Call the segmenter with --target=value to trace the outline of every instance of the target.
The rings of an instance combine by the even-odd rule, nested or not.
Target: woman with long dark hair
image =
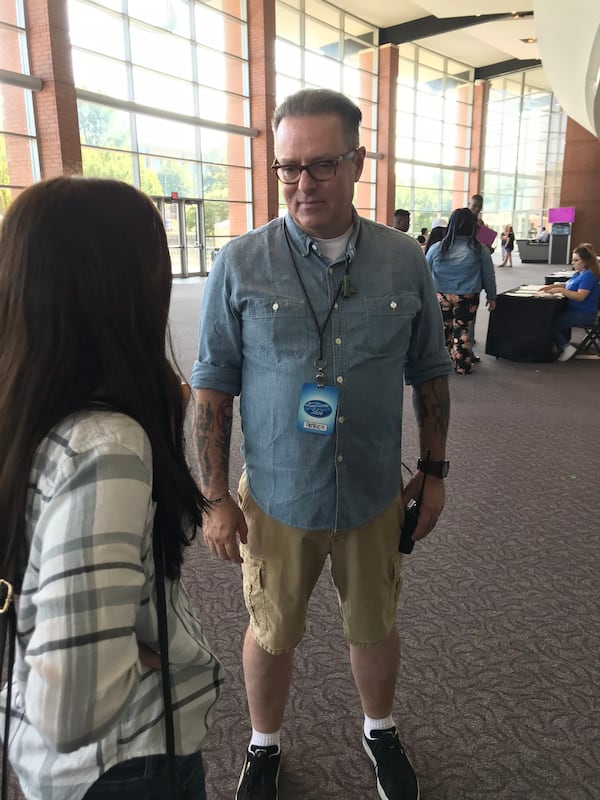
[[[222,682],[220,666],[208,648],[180,580],[183,550],[196,534],[206,502],[196,486],[184,458],[182,384],[167,353],[171,273],[169,253],[161,219],[149,197],[118,181],[60,177],[30,186],[10,205],[0,229],[0,576],[14,578],[18,637],[11,705],[10,758],[27,799],[96,800],[127,794],[129,800],[167,797],[167,769],[159,654],[153,538],[163,552],[176,761],[179,780],[189,798],[205,798],[201,747]],[[6,688],[2,696],[2,715],[6,710]]]
[[[477,218],[468,207],[452,211],[445,235],[441,241],[434,244],[426,253],[426,260],[430,265],[444,321],[447,348],[453,361],[455,372],[465,375],[471,371],[473,360],[469,334],[469,325],[474,318],[479,304],[479,297],[482,287],[486,293],[486,305],[491,312],[495,308],[496,286],[492,260],[488,248],[481,245],[477,238]]]

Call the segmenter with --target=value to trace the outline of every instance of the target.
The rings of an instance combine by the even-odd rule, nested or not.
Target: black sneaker
[[[278,781],[281,755],[279,746],[250,746],[247,752],[244,766],[241,773],[236,794],[236,800],[278,800]]]
[[[383,800],[420,800],[420,791],[418,781],[413,768],[400,742],[396,727],[383,730],[374,730],[370,733],[372,738],[368,738],[363,734],[363,746],[375,768],[379,797]]]

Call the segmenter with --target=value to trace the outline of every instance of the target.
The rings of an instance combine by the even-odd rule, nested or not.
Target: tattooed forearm
[[[210,462],[210,453],[209,449],[210,441],[210,434],[214,429],[215,417],[210,403],[202,403],[198,402],[196,405],[196,411],[194,425],[194,432],[197,445],[199,464],[202,481],[209,484],[212,474],[212,470]]]
[[[445,446],[450,414],[450,402],[447,377],[443,376],[413,387],[413,403],[418,427],[422,430],[429,429],[430,433],[440,438],[441,443]]]
[[[231,433],[233,417],[233,402],[232,398],[226,398],[218,405],[216,418],[217,422],[217,430],[221,432],[217,435],[216,445],[220,452],[221,464],[221,468],[225,474],[228,474]]]
[[[229,452],[233,413],[233,398],[228,396],[216,395],[216,397],[204,400],[197,397],[194,427],[194,434],[197,445],[198,459],[202,485],[209,486],[214,478],[223,478],[227,481],[229,462]]]

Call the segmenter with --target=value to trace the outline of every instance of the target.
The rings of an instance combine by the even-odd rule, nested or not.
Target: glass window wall
[[[40,166],[33,108],[32,89],[24,88],[20,79],[30,74],[22,0],[4,0],[0,5],[0,70],[4,71],[4,78],[0,78],[0,220],[10,203],[22,189],[40,179]]]
[[[464,205],[468,187],[468,177],[470,166],[470,128],[472,120],[472,91],[473,69],[413,44],[399,46],[399,58],[397,88],[395,207],[411,210],[411,231],[417,234],[423,227],[430,228],[433,218],[441,216],[447,218],[453,209]]]
[[[342,92],[351,98],[361,109],[363,116],[360,135],[362,143],[372,155],[377,151],[377,105],[378,33],[377,28],[346,13],[343,9],[322,0],[276,0],[276,36],[275,49],[277,102],[281,102],[286,96],[306,87],[329,88]],[[361,215],[374,219],[375,211],[377,161],[369,156],[355,192],[355,205]],[[282,214],[285,207],[280,202]]]
[[[249,135],[249,95],[246,11],[245,0],[171,1],[167,3],[149,3],[145,0],[128,0],[127,4],[110,0],[67,0],[84,167],[84,174],[118,178],[134,184],[154,197],[165,214],[173,213],[174,205],[158,198],[193,200],[194,214],[182,214],[186,224],[200,225],[202,259],[186,260],[198,269],[209,268],[212,254],[230,238],[245,232],[252,226]],[[198,236],[185,236],[173,229],[170,233],[181,242]],[[185,258],[174,260],[174,273],[178,271]]]
[[[483,190],[485,197],[485,222],[499,231],[509,224],[513,226],[516,238],[527,238],[542,225],[547,226],[548,209],[559,205],[566,127],[566,116],[539,77],[539,70],[533,70],[491,80],[489,87],[485,128]]]

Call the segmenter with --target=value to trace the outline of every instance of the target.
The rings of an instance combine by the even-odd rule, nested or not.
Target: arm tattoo
[[[221,467],[225,474],[228,475],[230,445],[233,415],[233,403],[232,399],[228,398],[222,401],[217,410],[217,429],[220,433],[217,439],[217,445],[220,451],[221,459]]]
[[[447,378],[443,377],[431,380],[413,387],[413,403],[418,427],[422,429],[428,425],[434,433],[441,434],[445,446],[449,420],[450,404]]]
[[[216,467],[228,475],[229,457],[229,452],[233,415],[233,402],[232,398],[225,398],[215,410],[210,402],[197,404],[194,428],[198,451],[199,464],[202,482],[208,484],[212,477]],[[220,462],[218,466],[211,462],[211,445],[220,453]]]

